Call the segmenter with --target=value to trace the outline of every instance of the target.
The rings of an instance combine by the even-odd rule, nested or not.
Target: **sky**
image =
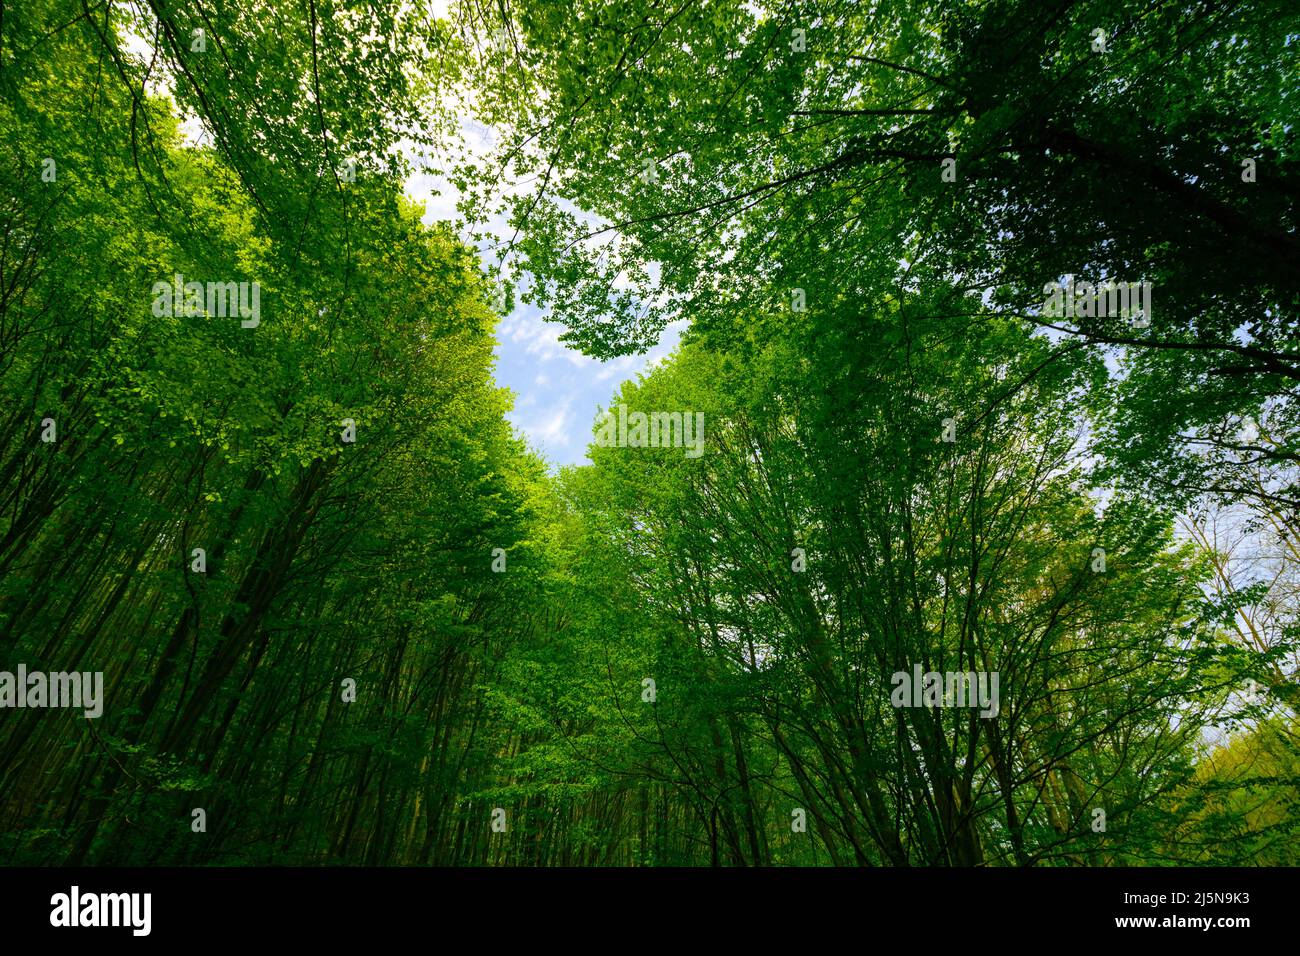
[[[672,351],[680,335],[677,328],[667,329],[657,346],[644,354],[603,361],[590,358],[558,341],[563,326],[547,320],[535,307],[520,305],[498,324],[496,382],[511,389],[516,395],[515,408],[508,418],[553,466],[583,463],[599,409],[608,407],[621,382],[643,371]]]
[[[517,302],[513,311],[502,318],[497,327],[495,380],[514,393],[514,410],[506,417],[552,468],[586,462],[586,454],[599,409],[607,408],[622,382],[637,375],[670,353],[678,343],[682,325],[668,326],[656,347],[641,355],[601,361],[588,357],[558,341],[564,328],[535,307]],[[407,180],[406,194],[425,204],[425,223],[457,219],[458,191],[446,180],[419,173]],[[462,133],[469,151],[482,150],[492,144],[494,132],[466,118],[462,120]],[[448,0],[431,0],[430,11],[434,16],[448,17]],[[505,233],[504,222],[498,222],[499,234]]]
[[[546,320],[549,313],[517,301],[513,310],[498,322],[495,375],[497,384],[514,392],[514,410],[506,417],[554,470],[561,466],[584,463],[599,409],[607,408],[622,382],[643,372],[670,353],[680,339],[681,322],[668,326],[656,346],[643,354],[602,361],[587,356],[559,341],[564,325]],[[419,172],[406,180],[405,193],[425,206],[424,223],[457,219],[458,191],[446,179]],[[470,151],[492,144],[492,132],[466,118],[462,122],[462,133]],[[503,220],[488,224],[503,242],[511,238]]]

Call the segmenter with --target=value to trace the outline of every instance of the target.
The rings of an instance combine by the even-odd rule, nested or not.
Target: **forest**
[[[1067,867],[1300,865],[1300,20],[1292,0],[450,0],[0,0],[0,864],[8,866]],[[508,419],[517,397],[497,380],[498,323],[520,307],[541,309],[568,349],[606,362],[647,353],[670,328],[685,330],[667,358],[608,389],[582,464],[556,466]],[[456,198],[454,217],[433,216],[407,187],[422,174]],[[480,149],[463,143],[468,120],[493,133]]]

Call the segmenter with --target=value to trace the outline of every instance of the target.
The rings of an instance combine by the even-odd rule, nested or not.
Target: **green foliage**
[[[1280,4],[1078,2],[687,4],[464,5],[445,21],[399,1],[85,5],[70,0],[27,0],[0,21],[0,669],[103,672],[104,717],[56,709],[7,710],[0,724],[0,860],[22,864],[963,865],[1295,864],[1299,562],[1296,514],[1296,39]],[[492,273],[475,249],[501,211],[516,239],[496,246],[527,301],[553,308],[571,343],[602,357],[640,352],[677,318],[691,325],[674,355],[611,396],[611,407],[703,417],[703,452],[592,442],[588,464],[551,474],[506,422],[510,396],[493,383]],[[1043,285],[1068,276],[1152,281],[1155,313],[1141,332],[1113,316],[1054,321],[1041,310]],[[915,669],[998,676],[995,708],[898,706],[893,692]],[[159,310],[154,288],[175,278],[258,285],[259,316]],[[441,172],[463,192],[469,232],[425,220],[402,187],[415,170]],[[500,152],[479,161],[450,149],[457,96],[500,132]]]

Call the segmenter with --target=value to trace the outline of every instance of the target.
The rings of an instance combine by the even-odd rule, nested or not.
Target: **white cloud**
[[[502,319],[498,326],[499,337],[522,345],[525,353],[543,362],[565,359],[576,368],[585,368],[598,363],[593,359],[567,346],[559,340],[563,330],[558,324],[546,321],[535,311],[529,310],[519,314],[513,314]]]
[[[574,417],[572,412],[573,398],[567,398],[550,411],[535,417],[520,418],[517,413],[511,416],[513,422],[528,438],[530,442],[545,452],[552,453],[557,449],[566,448],[570,445],[573,435]]]

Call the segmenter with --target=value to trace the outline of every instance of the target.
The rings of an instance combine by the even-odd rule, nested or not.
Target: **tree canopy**
[[[0,861],[23,864],[1107,866],[1300,863],[1297,725],[1300,586],[1300,213],[1296,98],[1300,37],[1286,3],[1143,0],[682,2],[455,3],[447,16],[398,0],[28,0],[0,17]],[[493,379],[497,321],[517,303],[545,309],[572,347],[604,359],[644,352],[677,320],[688,328],[671,357],[619,386],[593,423],[587,464],[553,470],[506,419],[513,397]],[[31,697],[17,674],[101,675],[101,716]],[[460,221],[433,221],[405,188],[415,173],[438,174],[460,194]],[[462,151],[455,133],[468,114],[495,130],[493,150]]]

